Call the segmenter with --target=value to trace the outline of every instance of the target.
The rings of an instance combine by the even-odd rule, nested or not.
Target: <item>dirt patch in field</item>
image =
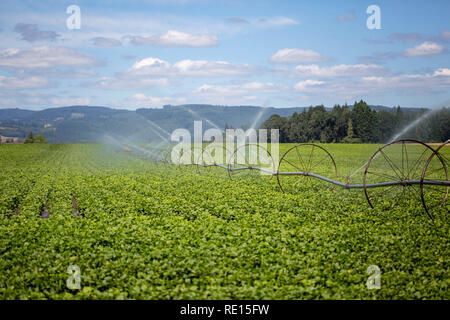
[[[73,210],[72,214],[77,217],[81,216],[81,214],[79,212],[77,202],[75,196],[72,195],[72,206]]]
[[[42,207],[41,212],[41,218],[46,219],[48,219],[50,214],[49,210],[51,205],[47,204],[46,205]]]

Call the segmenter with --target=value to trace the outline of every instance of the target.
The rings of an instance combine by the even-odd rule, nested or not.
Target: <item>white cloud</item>
[[[257,93],[272,93],[279,92],[282,88],[282,87],[269,82],[264,83],[262,82],[249,82],[244,84],[236,85],[209,85],[205,84],[199,87],[192,92],[197,95],[218,96],[230,96],[245,95]]]
[[[71,68],[33,68],[31,69],[25,69],[27,70],[21,69],[15,70],[16,74],[22,77],[31,76],[44,76],[48,78],[65,78],[69,79],[82,78],[88,78],[97,76],[99,74],[95,71],[90,69],[79,69],[75,70]]]
[[[315,51],[311,50],[293,49],[286,48],[279,50],[270,57],[270,62],[281,63],[307,63],[324,61],[327,59],[319,53]]]
[[[444,52],[444,48],[443,46],[433,42],[428,42],[428,41],[423,43],[412,48],[409,48],[405,50],[404,54],[407,56],[413,57],[420,56],[432,56],[440,54]]]
[[[15,25],[14,31],[18,32],[22,37],[22,39],[31,42],[43,40],[46,40],[55,41],[59,36],[56,32],[52,31],[43,31],[39,30],[37,25],[35,24],[28,24],[20,23]]]
[[[167,78],[131,78],[127,79],[106,77],[102,77],[102,78],[92,83],[86,83],[85,86],[90,87],[103,89],[120,90],[145,89],[157,86],[166,86],[170,84]]]
[[[71,67],[90,67],[98,65],[99,63],[98,59],[93,56],[77,50],[60,47],[41,46],[28,49],[17,49],[11,48],[0,50],[0,66],[18,68],[49,68],[58,66]]]
[[[249,65],[245,64],[234,64],[224,61],[217,61],[195,60],[183,60],[173,64],[173,68],[175,69],[177,73],[181,75],[192,76],[222,76],[245,75],[251,73],[253,70]]]
[[[91,39],[91,40],[94,44],[95,45],[101,47],[116,47],[121,46],[121,42],[118,40],[112,38],[104,37],[96,37]]]
[[[48,87],[49,83],[47,79],[40,77],[35,76],[35,77],[22,78],[10,77],[0,76],[0,89],[16,90],[25,89],[31,89]]]
[[[256,23],[263,26],[270,26],[268,27],[277,26],[297,25],[300,23],[294,19],[288,17],[280,16],[276,16],[278,17],[263,18],[259,18]]]
[[[16,100],[12,99],[6,99],[0,98],[0,106],[3,107],[10,107],[17,106],[18,104]]]
[[[108,89],[143,89],[158,86],[165,86],[169,85],[169,79],[175,77],[219,77],[248,75],[257,72],[256,68],[246,64],[235,64],[224,61],[190,60],[184,60],[176,62],[172,64],[164,60],[157,58],[149,57],[144,59],[136,61],[131,67],[113,77],[103,77],[94,82],[86,83],[83,85],[90,87]]]
[[[413,93],[421,92],[422,93],[426,92],[429,93],[438,88],[450,88],[450,78],[442,78],[442,68],[441,71],[437,71],[432,74],[408,74],[396,76],[363,77],[360,83],[369,89],[376,90],[390,91],[395,90],[407,90]],[[444,69],[444,73],[449,70]]]
[[[434,72],[434,76],[450,76],[450,69],[446,68],[441,68],[439,69]]]
[[[197,47],[204,47],[215,46],[219,44],[218,38],[216,35],[206,34],[193,35],[188,33],[175,30],[169,30],[164,34],[160,35],[140,36],[129,36],[127,37],[133,45],[139,45],[162,46],[174,46]]]
[[[322,81],[313,80],[307,79],[309,80],[301,81],[299,82],[294,85],[294,90],[299,91],[306,91],[309,89],[307,88],[319,86],[324,84],[326,82]]]
[[[82,105],[89,105],[90,103],[90,98],[86,97],[70,97],[68,98],[55,98],[51,99],[51,104],[54,106],[63,106]]]
[[[186,101],[184,98],[158,97],[149,96],[145,94],[141,93],[136,93],[119,103],[122,106],[128,108],[136,108],[161,107],[167,104],[182,104]]]
[[[190,100],[196,103],[202,103],[228,105],[241,105],[246,104],[263,105],[267,106],[273,94],[277,94],[289,89],[287,86],[275,84],[270,82],[246,82],[248,83],[217,85],[203,84],[191,92],[192,94]]]
[[[140,69],[147,67],[161,67],[165,69],[170,67],[170,63],[166,61],[162,60],[158,58],[149,57],[135,62],[131,68],[135,70]]]
[[[231,76],[246,75],[256,72],[257,69],[247,64],[234,64],[229,62],[223,61],[191,60],[184,60],[176,62],[173,65],[166,61],[156,58],[150,57],[141,60],[134,63],[132,67],[126,70],[122,75],[126,77],[137,76],[182,76],[205,77]]]
[[[300,65],[294,68],[291,76],[302,77],[350,77],[357,76],[372,75],[384,71],[383,67],[373,64],[366,64],[348,65],[342,64],[329,67],[322,67],[315,65]]]
[[[36,97],[32,98],[28,98],[27,100],[30,104],[35,105],[40,105],[40,106],[48,104],[47,102],[48,101],[44,99],[39,97]]]
[[[299,82],[294,88],[316,98],[325,98],[335,100],[345,100],[349,101],[359,99],[362,97],[370,95],[393,94],[422,95],[429,95],[450,88],[450,70],[441,67],[433,73],[425,74],[408,74],[389,76],[368,76],[357,79],[345,80],[331,80],[324,83],[311,82],[315,80],[308,80]]]

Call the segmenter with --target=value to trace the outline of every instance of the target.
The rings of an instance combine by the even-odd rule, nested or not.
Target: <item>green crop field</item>
[[[291,192],[281,193],[276,177],[260,175],[237,176],[229,179],[227,171],[220,168],[200,168],[153,162],[144,156],[95,144],[32,144],[28,145],[0,145],[0,299],[381,299],[450,299],[450,268],[449,215],[438,215],[433,222],[426,214],[419,200],[412,198],[393,208],[382,205],[371,210],[362,190],[348,190],[300,177],[290,177]],[[379,145],[359,145],[329,144],[324,146],[333,156],[338,170],[337,179],[344,183],[349,175],[352,183],[361,183],[363,170],[357,171],[377,149]],[[380,268],[381,288],[369,290],[366,283],[370,275],[366,271],[371,264]],[[80,269],[80,289],[67,288],[68,268],[75,265]],[[313,169],[333,176],[333,171],[325,161]],[[281,145],[280,155],[294,145]]]

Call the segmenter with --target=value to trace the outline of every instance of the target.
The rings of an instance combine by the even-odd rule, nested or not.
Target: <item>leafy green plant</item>
[[[361,191],[330,190],[326,184],[323,189],[281,194],[276,181],[257,177],[230,180],[220,175],[198,175],[195,168],[155,163],[143,157],[136,157],[129,153],[112,151],[100,145],[82,144],[58,144],[0,145],[0,298],[5,299],[425,299],[449,299],[449,216],[440,217],[432,224],[417,203],[391,210],[380,208],[370,209]],[[342,181],[362,165],[378,145],[326,145],[335,158]],[[381,270],[381,290],[368,290],[366,286],[368,265],[377,265]],[[77,264],[81,273],[81,289],[73,290],[66,288],[67,267]],[[42,206],[49,205],[49,219],[40,218]],[[80,217],[73,216],[72,197],[76,199]],[[351,177],[353,183],[358,183],[362,176],[359,172]],[[281,145],[281,153],[293,145]]]

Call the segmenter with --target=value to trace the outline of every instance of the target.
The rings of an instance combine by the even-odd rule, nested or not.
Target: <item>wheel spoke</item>
[[[326,159],[329,157],[327,153],[320,161],[313,166],[311,168],[311,172],[312,170],[312,169],[316,167],[320,164]]]
[[[409,179],[409,163],[408,154],[406,146],[405,147],[406,163],[406,169],[407,175],[407,179]]]
[[[299,148],[300,147],[295,147],[295,148],[297,155],[298,158],[302,165],[302,168],[304,169],[300,170],[301,171],[305,172],[306,167],[300,154],[298,150]]]
[[[292,166],[296,168],[299,172],[305,172],[299,168],[286,159],[284,159],[282,160],[288,163]]]
[[[425,154],[428,150],[426,147],[425,149],[422,153],[420,157],[415,161],[411,169],[411,170],[408,175],[409,177],[413,177],[415,176],[416,168],[420,168],[419,163],[420,165],[420,161]]]
[[[372,194],[373,194],[378,197],[384,194],[388,191],[393,189],[394,188],[398,186],[391,186],[389,187],[380,189],[380,191],[379,192],[375,191],[369,192]]]
[[[309,158],[309,162],[307,170],[307,172],[310,172],[310,168],[312,160],[312,155],[314,151],[314,146],[313,144]]]
[[[386,174],[380,173],[376,173],[371,171],[367,171],[367,173],[368,173],[379,176],[385,178],[389,179],[390,182],[392,178],[394,182],[395,180],[396,182],[397,177],[391,176]]]
[[[320,147],[312,144],[308,144],[306,145],[300,145],[292,148],[284,154],[280,162],[279,171],[282,172],[296,170],[303,173],[298,175],[279,175],[278,178],[279,183],[283,191],[294,191],[298,192],[307,188],[311,188],[311,190],[318,190],[323,184],[321,180],[308,174],[309,172],[323,176],[327,176],[327,172],[329,171],[327,159],[332,157]],[[295,149],[296,156],[292,154],[294,151],[291,149]],[[334,161],[332,165],[335,172]],[[311,148],[306,150],[305,146]]]
[[[409,192],[411,193],[409,194],[416,195],[420,198],[421,197],[420,188],[416,185],[410,185],[407,187]]]
[[[404,170],[404,154],[405,144],[403,140],[402,143],[402,176],[405,177]]]
[[[380,150],[381,154],[382,154],[386,161],[400,180],[403,180],[401,176],[402,175],[399,175],[396,169],[394,169],[395,164],[393,164],[391,160],[386,155],[382,150]]]
[[[448,188],[447,186],[446,191],[443,191],[443,188],[433,187],[429,185],[428,186],[427,184],[426,189],[430,190],[429,189],[436,191],[434,192],[439,192],[445,194],[449,193],[448,192]]]
[[[434,172],[439,171],[444,169],[443,165],[442,167],[435,169],[430,169],[429,171],[428,167],[426,173]],[[445,174],[445,171],[444,172]]]

